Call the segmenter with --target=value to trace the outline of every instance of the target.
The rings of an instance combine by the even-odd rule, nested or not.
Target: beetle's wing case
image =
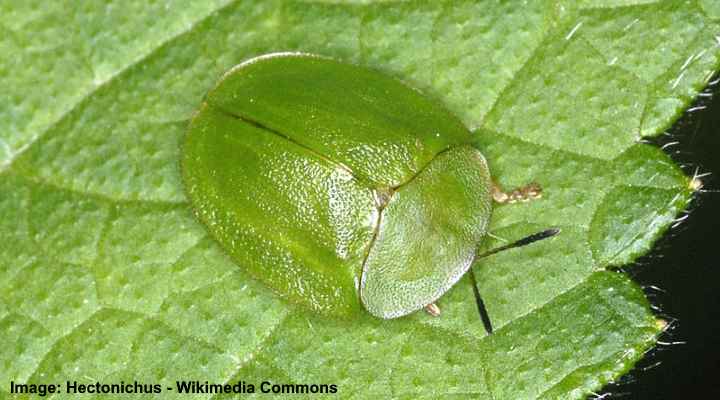
[[[231,114],[245,117],[285,135],[290,139],[328,157],[352,170],[356,176],[372,187],[396,187],[410,179],[441,151],[468,141],[468,133],[460,121],[426,97],[393,78],[373,70],[320,57],[290,53],[281,53],[276,56],[266,56],[256,61],[252,60],[225,77],[208,97],[209,104]]]
[[[204,105],[193,121],[184,145],[183,174],[187,190],[197,215],[234,261],[254,276],[293,302],[303,304],[319,312],[342,314],[361,312],[355,281],[373,232],[376,210],[371,190],[361,186],[345,169],[273,133]]]

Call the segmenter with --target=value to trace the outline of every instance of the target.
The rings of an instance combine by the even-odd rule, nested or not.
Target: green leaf
[[[720,65],[720,11],[714,1],[647,1],[613,0],[502,2],[459,0],[388,2],[317,2],[279,0],[190,2],[141,3],[2,1],[0,83],[0,327],[0,397],[9,397],[10,381],[39,383],[139,381],[169,385],[182,378],[223,382],[335,383],[342,398],[438,398],[581,398],[628,370],[654,342],[664,325],[653,316],[640,289],[624,275],[606,268],[630,262],[648,249],[691,198],[690,180],[657,148],[641,143],[640,138],[660,134],[683,110]],[[497,207],[490,228],[497,242],[557,224],[564,232],[556,238],[494,256],[476,266],[481,290],[498,331],[487,337],[475,312],[468,280],[463,280],[440,300],[441,318],[420,314],[391,322],[368,317],[354,323],[317,317],[283,302],[232,264],[192,216],[180,183],[178,146],[190,117],[221,74],[235,64],[259,54],[282,50],[302,50],[378,68],[411,83],[451,109],[473,130],[496,180],[507,188],[535,180],[545,188],[543,201]]]

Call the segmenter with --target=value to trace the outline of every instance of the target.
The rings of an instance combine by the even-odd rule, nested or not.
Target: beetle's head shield
[[[454,285],[471,266],[479,242],[484,235],[491,212],[490,176],[485,159],[478,150],[468,146],[458,146],[442,152],[412,179],[397,189],[382,213],[376,237],[363,267],[360,289],[360,297],[365,308],[373,315],[383,318],[396,318],[418,310],[435,301]]]

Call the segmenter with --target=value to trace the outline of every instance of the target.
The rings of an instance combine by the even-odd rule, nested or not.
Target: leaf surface
[[[720,65],[720,11],[713,0],[661,1],[613,0],[502,2],[460,0],[389,2],[250,1],[176,2],[169,3],[125,2],[1,2],[1,10],[0,63],[0,228],[0,397],[8,397],[10,381],[39,383],[140,381],[170,385],[181,378],[225,382],[335,383],[342,398],[529,398],[582,398],[629,369],[654,342],[662,326],[651,313],[642,291],[626,276],[607,267],[627,263],[646,251],[691,199],[690,181],[662,151],[639,140],[662,133],[684,109]],[[564,234],[545,242],[499,254],[476,265],[480,286],[498,332],[487,338],[475,311],[469,283],[464,279],[441,300],[442,318],[419,314],[393,322],[371,318],[350,322],[320,318],[286,304],[231,263],[193,217],[180,183],[178,146],[191,115],[224,70],[255,55],[284,50],[312,52],[381,69],[421,89],[454,112],[472,129],[496,180],[508,188],[534,180],[544,187],[543,201],[497,207],[490,227],[496,242],[558,224]]]

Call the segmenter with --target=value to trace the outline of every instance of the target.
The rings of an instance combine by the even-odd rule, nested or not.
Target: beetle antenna
[[[490,319],[486,308],[478,289],[477,282],[474,271],[471,267],[470,272],[470,277],[474,295],[479,314],[487,334],[492,334],[493,330],[492,324]]]
[[[560,228],[552,228],[530,235],[512,243],[490,250],[475,257],[474,261],[497,253],[503,251],[527,245],[537,241],[549,238],[556,235],[560,232]],[[491,322],[486,308],[479,291],[474,270],[470,268],[470,277],[474,295],[479,314],[485,329],[488,334],[492,334],[493,330]]]
[[[549,238],[556,235],[560,232],[560,228],[550,228],[533,234],[516,241],[509,244],[492,249],[486,252],[479,255],[476,255],[474,261],[494,254],[503,251],[527,245],[543,239]]]

